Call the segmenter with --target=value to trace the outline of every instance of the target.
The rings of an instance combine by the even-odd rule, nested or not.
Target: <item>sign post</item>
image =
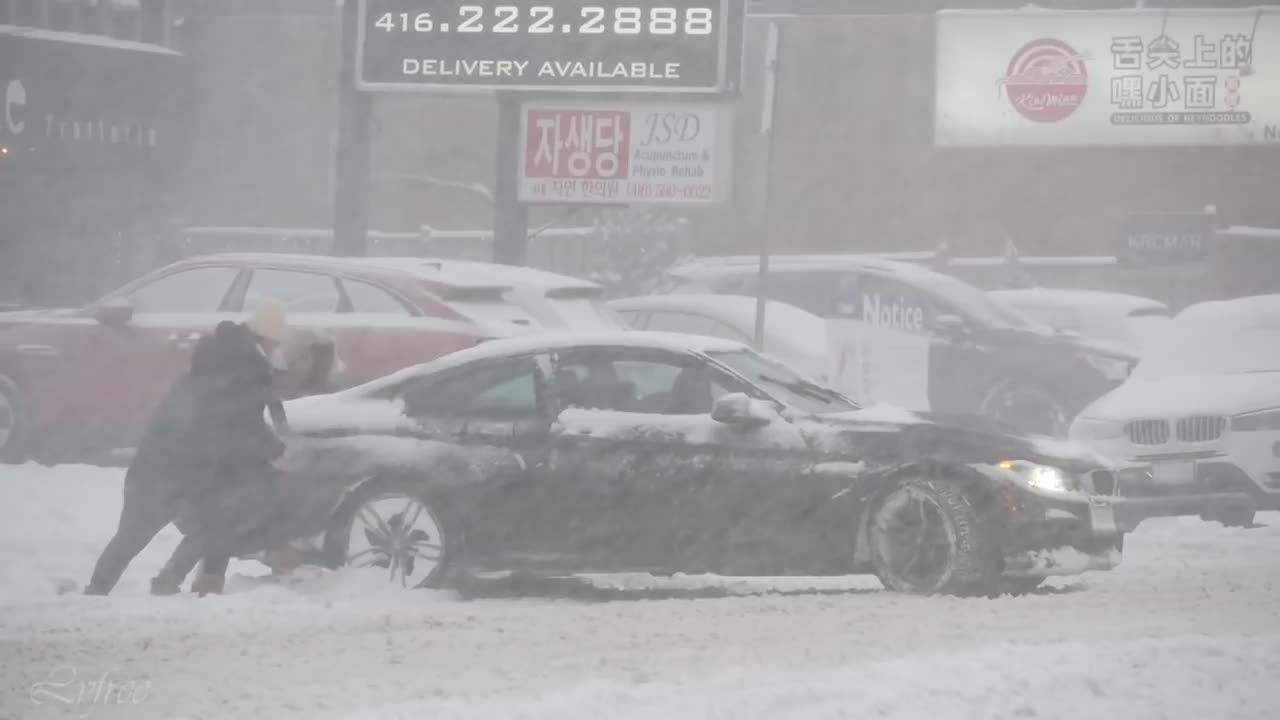
[[[340,64],[332,209],[333,213],[333,255],[362,256],[366,254],[368,242],[368,201],[371,170],[372,142],[371,124],[372,114],[372,97],[357,89],[356,50],[360,28],[359,8],[353,0],[347,0],[342,7],[341,45],[343,50]]]
[[[747,0],[539,0],[534,4],[505,0],[358,0],[355,45],[347,55],[354,67],[354,87],[364,92],[495,92],[499,107],[494,210],[495,260],[508,264],[523,264],[527,253],[527,204],[598,204],[657,203],[703,205],[724,201],[731,153],[728,116],[715,104],[687,105],[669,98],[713,100],[738,93]],[[535,99],[552,94],[592,95],[591,102],[564,104],[537,103]],[[663,95],[664,103],[617,105],[638,95]]]

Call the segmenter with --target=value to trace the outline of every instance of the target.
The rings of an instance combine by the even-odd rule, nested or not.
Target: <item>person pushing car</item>
[[[288,336],[287,310],[277,300],[263,299],[245,323],[224,322],[198,342],[192,353],[190,370],[175,383],[152,416],[124,480],[124,501],[117,531],[98,560],[85,594],[109,595],[129,564],[169,522],[179,523],[189,549],[198,549],[205,562],[203,573],[192,585],[200,593],[221,592],[232,543],[245,528],[268,523],[273,509],[266,503],[252,503],[250,516],[227,517],[246,510],[246,503],[224,503],[249,483],[274,479],[271,466],[287,449],[279,434],[289,430],[283,404],[273,391],[273,355]],[[151,581],[153,594],[175,593],[186,573],[175,574],[180,564],[172,563]],[[269,411],[275,430],[265,420]]]

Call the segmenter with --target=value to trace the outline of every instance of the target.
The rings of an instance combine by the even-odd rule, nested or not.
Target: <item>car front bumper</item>
[[[1124,530],[1118,519],[1117,506],[1114,499],[1098,496],[1062,498],[1047,498],[1037,495],[1009,507],[1011,521],[1005,546],[1003,574],[1007,577],[1040,577],[1076,575],[1089,571],[1111,570],[1119,565],[1122,558]]]

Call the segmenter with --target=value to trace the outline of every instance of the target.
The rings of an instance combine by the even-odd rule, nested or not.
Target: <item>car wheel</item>
[[[1000,587],[1002,594],[1018,596],[1032,593],[1037,589],[1045,582],[1046,578],[1042,577],[1019,577],[1015,578],[1002,578]]]
[[[407,589],[442,587],[451,557],[451,541],[439,510],[429,495],[409,481],[377,478],[361,486],[346,499],[334,516],[324,542],[325,563],[332,569],[344,567],[379,568],[386,571],[389,583]]]
[[[1235,507],[1202,514],[1201,518],[1206,521],[1215,521],[1228,528],[1251,528],[1255,527],[1256,510],[1246,507]]]
[[[22,414],[23,406],[22,394],[16,383],[7,376],[0,373],[0,462],[11,463],[24,462],[28,457],[25,446],[23,420]]]
[[[1000,547],[990,540],[970,493],[946,478],[917,478],[899,481],[880,500],[871,514],[868,538],[872,563],[878,577],[888,590],[914,594],[986,595],[999,590]]]
[[[979,413],[1025,433],[1065,439],[1072,419],[1066,405],[1051,391],[1034,385],[1016,380],[1006,380],[998,383],[991,388],[980,403]]]

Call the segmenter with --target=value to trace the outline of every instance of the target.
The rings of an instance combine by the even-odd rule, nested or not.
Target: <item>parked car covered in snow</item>
[[[612,300],[609,306],[633,327],[642,330],[718,337],[754,345],[758,298],[743,296],[707,294],[661,294]],[[765,336],[762,350],[821,382],[830,383],[831,368],[826,321],[800,308],[776,301],[767,301],[765,313]]]
[[[334,339],[341,384],[352,385],[465,348],[487,339],[554,328],[598,329],[623,327],[600,298],[603,289],[593,283],[534,270],[497,265],[416,258],[341,258],[303,255],[225,254],[196,257],[156,270],[86,308],[0,313],[0,459],[13,461],[32,456],[47,460],[80,459],[98,451],[131,445],[170,384],[186,369],[195,340],[223,320],[239,320],[258,297],[273,297],[287,304],[294,327],[323,330]]]
[[[912,263],[858,255],[784,256],[771,261],[765,295],[825,318],[836,370],[831,384],[867,404],[886,402],[912,409],[987,416],[1022,431],[1062,437],[1079,408],[1123,382],[1138,357],[1123,348],[1057,331],[1030,319],[958,279]],[[659,291],[673,293],[757,294],[758,260],[702,258],[669,269]]]
[[[1122,542],[1109,500],[1094,494],[1114,482],[1104,464],[1083,447],[1004,434],[967,419],[954,424],[892,408],[864,408],[735,341],[634,331],[594,335],[550,335],[493,341],[340,393],[303,399],[288,406],[293,424],[309,438],[299,443],[289,475],[292,515],[280,522],[296,538],[316,536],[316,552],[330,565],[377,566],[406,586],[445,584],[458,572],[517,570],[550,574],[629,571],[775,575],[875,573],[891,590],[914,593],[983,594],[1030,588],[1047,576],[1110,569],[1119,562]]]
[[[1060,331],[1073,332],[1085,337],[1112,343],[1140,356],[1163,336],[1171,321],[1172,313],[1167,305],[1156,300],[1135,295],[1087,290],[1040,288],[988,291],[990,297],[1013,308],[1024,316]]]
[[[1173,320],[1164,342],[1155,345],[1127,383],[1088,406],[1073,423],[1070,437],[1113,458],[1146,466],[1150,472],[1127,475],[1120,482],[1119,492],[1129,498],[1144,498],[1147,515],[1198,515],[1230,525],[1250,525],[1257,509],[1280,509],[1280,294],[1235,300],[1203,303],[1186,308]]]

